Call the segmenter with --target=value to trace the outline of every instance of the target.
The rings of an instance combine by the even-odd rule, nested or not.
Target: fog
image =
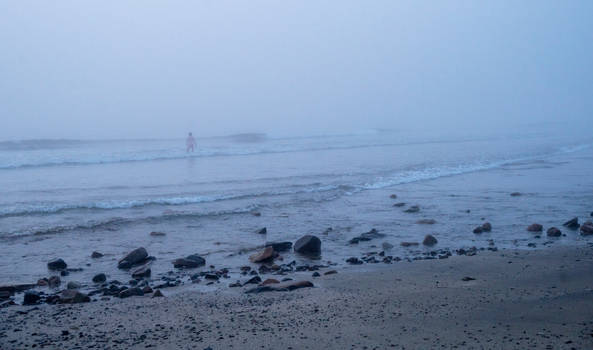
[[[593,95],[593,1],[458,1],[436,2],[400,1],[143,1],[58,1],[4,1],[0,7],[0,100],[0,140],[40,138],[115,138],[182,137],[189,130],[202,137],[247,132],[263,132],[275,135],[298,135],[346,132],[371,129],[475,129],[528,127],[538,123],[570,123],[572,129],[592,126]]]

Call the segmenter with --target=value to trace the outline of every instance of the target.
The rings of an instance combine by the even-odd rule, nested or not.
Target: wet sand
[[[572,349],[593,348],[593,246],[588,244],[580,247],[556,247],[533,251],[519,250],[484,251],[475,256],[456,256],[443,260],[426,260],[385,265],[346,267],[336,274],[312,278],[309,273],[295,276],[313,282],[316,287],[287,292],[272,292],[257,294],[243,294],[248,287],[224,289],[217,292],[202,292],[189,291],[173,294],[164,289],[165,298],[135,297],[72,305],[16,306],[0,310],[0,349],[46,348],[51,349],[85,349],[90,348],[133,349],[155,348],[160,349],[321,349],[454,348],[523,349],[527,348]],[[463,281],[465,276],[476,280]]]

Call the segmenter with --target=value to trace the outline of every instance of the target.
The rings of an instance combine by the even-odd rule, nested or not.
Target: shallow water
[[[152,267],[155,275],[172,269],[171,259],[194,253],[205,255],[209,265],[236,267],[247,263],[247,256],[236,254],[242,249],[255,247],[268,241],[285,240],[293,241],[307,232],[318,235],[324,240],[322,262],[330,261],[344,264],[345,258],[367,251],[378,251],[384,240],[396,245],[392,254],[406,257],[426,248],[404,249],[397,244],[402,241],[420,241],[425,234],[432,233],[439,239],[438,248],[487,247],[492,239],[497,247],[525,247],[528,242],[536,242],[540,248],[546,240],[525,232],[525,226],[533,221],[556,226],[574,216],[586,217],[592,209],[593,181],[589,171],[593,168],[593,140],[588,137],[564,136],[534,131],[497,135],[432,134],[425,132],[382,132],[297,138],[267,138],[246,142],[232,138],[200,139],[196,154],[186,154],[181,140],[99,141],[43,141],[0,144],[0,283],[31,282],[48,275],[46,261],[60,256],[72,267],[84,267],[84,271],[67,277],[86,282],[96,273],[105,271],[112,278],[127,280],[129,275],[114,268],[116,260],[133,248],[144,246],[157,260]],[[353,246],[346,243],[349,239],[372,228],[386,234],[385,238]],[[494,225],[493,232],[477,236],[471,232],[484,218]],[[568,235],[550,244],[576,244],[585,240],[576,233],[563,230]],[[402,213],[410,204],[419,204],[421,211],[415,214]],[[421,225],[414,223],[421,218],[436,219],[435,225]],[[93,262],[89,257],[94,249],[107,255]],[[165,231],[165,237],[151,237],[150,231]],[[285,260],[305,259],[285,253]],[[524,196],[510,197],[509,192],[521,191]],[[392,204],[406,201],[406,207],[396,208]],[[254,233],[267,226],[268,235]],[[389,198],[390,193],[398,193],[398,200]],[[333,231],[322,234],[330,226]]]

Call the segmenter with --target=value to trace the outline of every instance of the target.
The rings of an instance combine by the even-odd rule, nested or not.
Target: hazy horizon
[[[85,3],[67,0],[57,3],[25,1],[5,3],[0,14],[0,40],[4,49],[0,59],[0,112],[4,122],[0,131],[0,140],[43,139],[106,139],[179,138],[191,130],[198,138],[255,132],[278,136],[296,136],[348,133],[374,129],[417,130],[502,130],[530,125],[565,123],[579,129],[593,126],[593,90],[592,3],[584,1],[561,2],[541,1],[480,3],[460,1],[424,4],[409,1],[361,3],[352,1],[314,3],[236,2],[117,2]]]

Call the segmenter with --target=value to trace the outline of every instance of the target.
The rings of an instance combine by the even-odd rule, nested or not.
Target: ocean
[[[198,138],[196,152],[186,153],[184,139],[108,140],[33,140],[0,142],[0,283],[32,283],[48,275],[46,263],[53,258],[61,257],[72,267],[84,268],[83,272],[65,277],[88,282],[94,273],[105,272],[112,278],[129,279],[125,272],[115,269],[116,261],[128,251],[143,245],[156,259],[152,273],[157,276],[172,269],[171,260],[196,253],[206,257],[208,265],[227,266],[233,271],[248,263],[247,255],[239,253],[252,250],[268,241],[294,241],[305,234],[316,234],[322,239],[322,261],[343,266],[347,257],[380,250],[382,241],[395,245],[394,254],[404,257],[420,253],[428,248],[405,249],[399,246],[400,241],[419,241],[429,232],[439,239],[438,248],[481,247],[527,247],[528,242],[537,242],[536,247],[558,244],[581,244],[585,239],[575,233],[555,242],[543,244],[546,238],[535,238],[523,229],[535,219],[547,226],[558,225],[574,216],[587,217],[592,210],[593,192],[593,138],[579,130],[572,132],[547,127],[488,133],[424,131],[371,130],[348,134],[283,137],[259,134]],[[384,238],[355,245],[348,244],[349,239],[373,228],[385,234]],[[471,229],[485,220],[493,222],[493,233],[474,235]],[[93,250],[106,254],[102,260],[89,259]],[[415,214],[403,213],[411,205],[419,205],[421,210]],[[434,225],[416,224],[422,218],[435,219]],[[289,253],[284,259],[306,259]],[[263,227],[268,228],[266,236],[256,233]],[[516,198],[508,195],[515,190],[523,194]],[[153,231],[164,232],[164,236],[150,236]],[[393,207],[398,202],[406,203],[401,207]]]

